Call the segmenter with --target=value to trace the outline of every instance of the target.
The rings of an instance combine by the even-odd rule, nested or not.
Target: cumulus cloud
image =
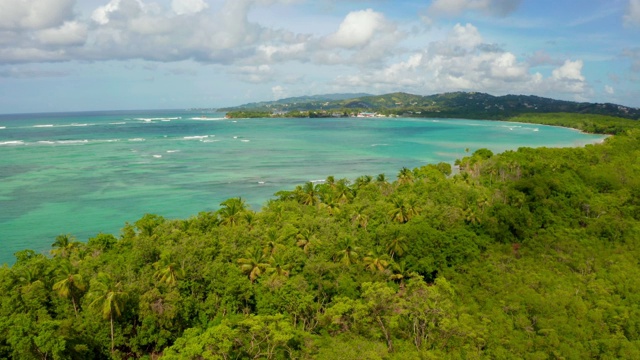
[[[585,80],[584,76],[581,74],[583,63],[581,60],[575,61],[566,60],[564,64],[560,67],[552,71],[552,79],[556,80],[583,81]]]
[[[58,26],[73,17],[73,7],[75,4],[75,0],[32,0],[28,1],[22,0],[2,0],[0,3],[0,30],[35,30]]]
[[[346,48],[362,47],[371,41],[374,35],[380,31],[389,27],[382,13],[375,12],[371,9],[361,11],[357,11],[349,13],[339,27],[338,31],[326,38],[326,43],[331,46]]]
[[[629,0],[629,3],[626,14],[623,17],[624,25],[630,27],[636,26],[640,26],[640,0]]]
[[[398,29],[397,25],[385,18],[383,14],[369,9],[349,13],[341,23],[337,31],[319,40],[319,45],[323,51],[314,55],[314,61],[327,64],[346,63],[374,63],[380,61],[391,54],[399,42],[406,37],[406,33]]]
[[[42,44],[64,46],[76,46],[84,44],[87,38],[88,33],[88,29],[86,25],[75,21],[66,22],[59,27],[41,30],[36,33],[36,36]]]
[[[613,87],[609,85],[605,85],[604,89],[606,94],[613,95],[615,94],[615,92]]]
[[[422,52],[411,55],[404,61],[397,62],[379,70],[365,70],[359,74],[336,77],[335,84],[341,88],[374,88],[382,92],[395,91],[399,89],[421,93],[448,91],[481,91],[499,94],[512,93],[533,93],[545,96],[553,95],[567,97],[580,98],[588,92],[588,85],[582,72],[583,62],[579,60],[568,60],[553,70],[550,76],[546,78],[538,72],[533,72],[527,61],[521,61],[512,53],[487,44],[477,29],[471,24],[462,25],[457,24],[444,39],[430,43]]]
[[[261,6],[296,3],[301,0],[222,0],[214,7],[206,0],[106,0],[89,12],[88,20],[73,11],[74,0],[3,0],[0,4],[0,31],[6,29],[0,37],[0,63],[40,62],[73,60],[87,60],[91,61],[139,59],[164,62],[190,60],[203,63],[234,64],[241,66],[256,66],[294,61],[323,64],[372,65],[380,66],[388,58],[395,56],[398,44],[408,35],[381,13],[369,9],[348,13],[335,31],[325,36],[299,33],[264,26],[249,18],[250,12]],[[269,77],[263,76],[240,76],[252,82]]]
[[[209,7],[203,0],[172,0],[171,6],[173,11],[178,15],[189,14],[194,14],[199,12]]]

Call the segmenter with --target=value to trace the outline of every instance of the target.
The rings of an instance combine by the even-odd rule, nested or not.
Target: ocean
[[[14,263],[14,252],[28,248],[46,254],[57,235],[70,234],[83,242],[101,232],[118,235],[125,222],[134,222],[146,213],[158,214],[167,218],[187,218],[203,211],[216,210],[224,199],[240,196],[257,211],[279,190],[289,190],[308,181],[321,181],[331,174],[337,179],[384,173],[392,180],[402,167],[414,168],[428,163],[453,162],[470,151],[485,147],[498,153],[524,146],[537,147],[581,146],[601,141],[605,136],[584,134],[571,129],[529,124],[455,119],[369,118],[295,119],[225,119],[222,113],[181,110],[155,110],[38,114],[0,115],[0,263]]]

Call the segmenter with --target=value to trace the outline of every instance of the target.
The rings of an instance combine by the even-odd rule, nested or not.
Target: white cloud
[[[111,0],[110,2],[103,6],[96,8],[93,12],[91,16],[94,21],[102,25],[108,24],[109,20],[111,14],[119,10],[121,0]]]
[[[640,26],[640,0],[629,0],[629,4],[627,9],[627,13],[623,17],[624,24],[629,27],[636,26]]]
[[[40,42],[47,45],[70,46],[76,46],[84,44],[87,38],[88,33],[88,29],[86,25],[75,21],[66,22],[61,26],[57,28],[50,28],[39,31],[36,35]]]
[[[470,24],[463,25],[457,24],[444,39],[430,43],[422,52],[411,55],[406,60],[389,65],[380,70],[364,70],[359,74],[336,77],[335,84],[344,89],[356,87],[376,89],[382,92],[403,90],[419,93],[430,93],[448,91],[480,91],[496,94],[519,93],[578,98],[582,97],[590,91],[582,71],[583,64],[581,60],[567,61],[552,71],[552,75],[546,78],[538,72],[532,72],[528,61],[521,61],[512,53],[485,43],[477,28]]]
[[[32,30],[43,29],[60,25],[65,21],[73,18],[73,7],[75,4],[75,0],[2,0],[0,3],[0,30],[16,30],[27,29]]]
[[[174,12],[179,15],[188,14],[194,14],[199,12],[209,7],[203,0],[172,0],[171,7]]]
[[[382,13],[376,12],[371,9],[350,12],[342,22],[336,32],[329,35],[319,40],[319,51],[312,55],[315,62],[327,64],[369,64],[380,62],[393,54],[399,42],[406,37],[406,33],[398,29],[396,24],[386,19]]]
[[[463,26],[459,24],[456,24],[453,29],[449,36],[447,43],[462,47],[469,48],[477,46],[483,43],[483,40],[477,28],[471,24],[467,24]]]
[[[306,42],[300,42],[300,43],[277,45],[259,45],[257,48],[257,52],[263,61],[274,62],[278,62],[292,60],[296,59],[300,60],[304,60],[308,58],[307,46]]]
[[[613,95],[615,94],[614,88],[609,85],[605,85],[604,89],[606,94]]]
[[[347,48],[361,47],[369,43],[376,33],[389,27],[382,13],[375,12],[371,9],[366,10],[352,12],[348,14],[339,27],[337,32],[327,37],[326,41],[329,46]]]
[[[583,63],[581,60],[574,61],[566,60],[564,64],[560,67],[552,71],[552,79],[559,81],[585,81],[585,79],[581,72],[582,71]]]

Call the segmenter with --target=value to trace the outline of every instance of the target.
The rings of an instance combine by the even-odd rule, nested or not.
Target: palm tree
[[[366,269],[372,272],[377,271],[383,272],[389,265],[388,257],[384,253],[380,247],[376,247],[373,251],[369,252],[363,259],[364,264]]]
[[[63,258],[68,258],[71,252],[79,243],[73,240],[75,240],[71,235],[67,234],[62,234],[57,236],[51,246],[52,246],[51,254],[55,256],[59,256]]]
[[[345,237],[338,245],[339,249],[334,256],[334,261],[338,260],[342,262],[347,265],[350,265],[356,262],[359,256],[360,247],[356,246],[355,243],[351,237]]]
[[[377,175],[376,180],[377,185],[383,194],[384,196],[389,195],[392,189],[391,185],[388,183],[388,179],[384,173],[380,173],[382,174]]]
[[[183,273],[176,262],[171,262],[168,258],[163,258],[163,259],[153,264],[156,269],[154,277],[162,283],[166,283],[167,285],[172,286],[176,285],[179,278],[179,275],[183,275]]]
[[[273,273],[279,276],[288,277],[290,268],[291,268],[291,264],[288,264],[284,258],[281,254],[275,254],[270,257],[267,272]]]
[[[316,186],[311,182],[306,182],[299,190],[299,200],[301,204],[308,205],[317,205],[319,201],[318,196],[319,195]]]
[[[300,247],[304,252],[304,253],[308,255],[311,249],[316,245],[318,241],[315,236],[310,230],[306,229],[302,229],[296,236],[296,245]]]
[[[353,193],[349,185],[349,181],[345,179],[341,179],[337,182],[334,194],[335,194],[334,198],[339,202],[343,204],[351,201],[353,197]]]
[[[477,214],[476,209],[475,207],[468,207],[464,212],[465,220],[467,224],[475,225],[480,223],[480,220]]]
[[[80,293],[86,289],[86,287],[82,275],[77,273],[70,262],[64,261],[56,271],[58,278],[58,282],[54,283],[52,289],[57,292],[59,296],[71,299],[76,317],[78,316],[78,312],[76,298],[80,296]]]
[[[417,204],[417,199],[413,198],[406,201],[402,198],[396,198],[392,200],[393,204],[393,208],[388,212],[392,219],[400,223],[405,223],[415,216],[418,215],[420,210]]]
[[[351,218],[352,224],[356,225],[356,224],[366,230],[368,225],[369,217],[368,215],[364,214],[365,207],[363,206],[359,206],[358,208],[353,211]]]
[[[90,304],[91,307],[98,306],[101,310],[104,320],[109,319],[111,328],[111,352],[114,352],[114,318],[121,316],[127,294],[123,291],[121,282],[115,282],[110,275],[100,272],[91,282],[89,297],[94,299]]]
[[[252,283],[264,272],[266,268],[269,264],[264,262],[265,258],[263,250],[256,246],[252,251],[248,250],[246,253],[246,257],[238,259],[237,261],[240,265],[241,269],[244,273],[248,275]]]
[[[354,183],[354,188],[357,190],[371,183],[373,179],[370,175],[365,175],[357,178]]]
[[[414,179],[414,175],[412,171],[409,169],[405,167],[403,167],[400,171],[397,178],[398,184],[408,184],[413,183]]]
[[[239,197],[237,198],[231,198],[226,200],[220,204],[222,208],[218,210],[218,214],[220,215],[222,219],[221,223],[224,225],[234,226],[238,224],[247,208],[245,201]]]
[[[393,236],[388,240],[386,245],[386,249],[388,253],[392,259],[396,256],[401,256],[407,251],[408,247],[407,240],[405,236],[401,236],[398,232],[395,232]]]
[[[335,177],[331,175],[326,178],[325,183],[329,188],[334,189],[336,185],[335,178]]]
[[[404,288],[404,284],[406,279],[415,277],[420,276],[415,272],[410,270],[407,266],[405,261],[402,261],[398,263],[393,263],[391,267],[392,269],[392,273],[389,277],[389,279],[394,281],[398,281],[402,290]]]
[[[340,203],[337,199],[335,194],[333,193],[327,193],[325,197],[323,199],[323,203],[321,204],[321,208],[326,208],[329,214],[329,215],[333,216],[339,214],[341,211],[340,207]]]

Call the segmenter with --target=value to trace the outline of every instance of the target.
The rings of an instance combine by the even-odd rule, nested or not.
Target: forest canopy
[[[633,120],[560,114],[523,116],[511,120],[575,127],[586,131],[615,134],[600,144],[576,148],[523,148],[496,155],[483,148],[457,161],[458,172],[445,163],[400,169],[393,182],[386,174],[366,175],[352,180],[329,177],[321,184],[307,183],[279,193],[258,212],[252,211],[239,196],[222,202],[218,211],[204,211],[188,219],[178,220],[150,214],[124,226],[119,236],[100,234],[82,243],[69,234],[55,238],[49,255],[26,250],[16,253],[16,264],[0,268],[0,358],[29,359],[273,359],[285,358],[342,359],[428,359],[507,358],[529,359],[640,358],[640,129]]]

